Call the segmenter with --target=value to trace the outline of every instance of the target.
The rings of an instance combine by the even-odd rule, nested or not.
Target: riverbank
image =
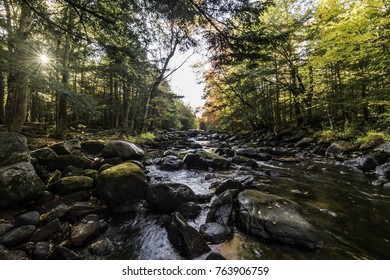
[[[32,151],[31,156],[25,138],[19,135],[2,135],[1,165],[2,179],[12,194],[4,200],[0,212],[0,259],[197,259],[201,258],[262,259],[386,258],[389,245],[386,235],[389,219],[387,211],[390,201],[387,191],[389,176],[389,143],[363,148],[347,142],[324,143],[293,130],[277,135],[243,135],[208,133],[191,130],[186,132],[172,131],[157,135],[153,142],[143,145],[142,149],[130,143],[116,140],[113,133],[107,141],[75,139]]]

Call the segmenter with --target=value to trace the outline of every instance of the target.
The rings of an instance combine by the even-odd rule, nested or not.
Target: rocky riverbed
[[[384,259],[389,257],[390,203],[390,143],[382,143],[373,147],[360,147],[348,142],[322,143],[315,139],[290,130],[276,135],[243,135],[208,133],[192,130],[167,132],[158,136],[153,144],[140,147],[123,140],[69,140],[29,151],[26,136],[0,132],[0,259],[225,259]]]

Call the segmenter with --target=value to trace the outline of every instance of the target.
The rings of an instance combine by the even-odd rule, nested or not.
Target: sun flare
[[[45,54],[41,54],[39,57],[39,58],[41,62],[41,63],[45,64],[49,63],[49,59],[50,60],[48,56]]]

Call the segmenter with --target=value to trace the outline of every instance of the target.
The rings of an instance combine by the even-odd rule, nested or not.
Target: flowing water
[[[390,259],[390,192],[381,188],[374,187],[369,183],[376,177],[344,166],[336,166],[310,161],[304,162],[298,164],[294,163],[283,164],[276,162],[258,162],[260,166],[255,170],[250,170],[246,168],[233,168],[232,170],[214,173],[216,178],[209,180],[205,180],[205,176],[210,173],[203,171],[193,171],[184,169],[179,171],[162,171],[155,164],[147,167],[152,183],[169,182],[182,183],[191,187],[196,194],[210,193],[210,183],[227,178],[235,178],[250,175],[257,181],[269,184],[267,192],[294,200],[302,206],[302,215],[319,230],[324,242],[324,246],[316,251],[309,251],[299,248],[252,237],[235,228],[233,239],[218,245],[209,245],[213,250],[220,253],[228,259]],[[145,207],[141,207],[141,211],[136,214],[128,214],[115,217],[111,222],[111,226],[108,234],[118,250],[110,258],[119,259],[183,259],[171,245],[165,229],[156,223],[159,215],[152,213]],[[210,203],[202,205],[202,213],[194,220],[190,220],[189,224],[198,229],[205,221]],[[274,178],[268,178],[264,175],[266,171],[271,171],[278,175]]]

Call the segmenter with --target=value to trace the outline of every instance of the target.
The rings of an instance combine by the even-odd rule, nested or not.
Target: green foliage
[[[364,144],[369,146],[373,146],[378,145],[384,142],[385,141],[390,141],[390,135],[382,132],[376,132],[378,131],[369,130],[364,136],[357,138],[356,142],[360,144]]]
[[[138,144],[140,145],[147,144],[151,144],[154,142],[155,138],[156,137],[154,133],[150,132],[146,132],[148,133],[143,133],[137,136],[126,136],[125,139],[126,140],[132,143]]]

